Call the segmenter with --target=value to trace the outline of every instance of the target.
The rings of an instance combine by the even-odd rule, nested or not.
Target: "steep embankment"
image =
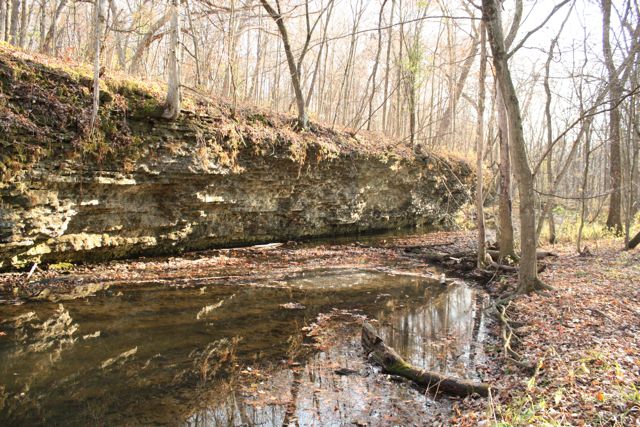
[[[253,110],[234,111],[222,103],[188,100],[182,117],[173,123],[160,118],[162,95],[155,87],[106,76],[102,84],[100,127],[92,132],[88,129],[91,79],[86,69],[49,63],[0,47],[0,175],[0,269],[24,267],[33,262],[96,260],[169,253],[210,247],[425,225],[449,226],[454,212],[470,198],[471,172],[466,163],[431,155],[415,155],[403,145],[375,137],[366,138],[317,126],[306,132],[294,132],[290,118]]]

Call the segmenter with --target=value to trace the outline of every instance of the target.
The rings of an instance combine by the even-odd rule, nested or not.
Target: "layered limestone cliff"
[[[185,250],[430,225],[449,227],[458,208],[470,199],[471,171],[466,163],[427,154],[416,155],[402,145],[370,136],[366,138],[315,126],[310,131],[296,132],[288,118],[250,110],[236,111],[218,103],[190,101],[179,120],[171,123],[159,117],[161,95],[123,80],[107,79],[103,89],[100,129],[92,131],[86,129],[90,81],[81,71],[46,65],[16,53],[0,49],[0,128],[0,171],[3,177],[0,187],[0,269],[22,268],[34,262],[93,261],[148,255],[179,253]]]

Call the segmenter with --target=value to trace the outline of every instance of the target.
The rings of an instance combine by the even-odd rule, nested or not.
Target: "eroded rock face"
[[[262,152],[247,148],[240,149],[233,167],[225,166],[208,158],[196,144],[183,144],[178,149],[159,143],[151,155],[137,161],[132,172],[85,170],[77,165],[42,162],[18,179],[0,186],[0,269],[23,268],[33,262],[94,261],[143,255],[172,254],[187,250],[330,235],[428,225],[446,227],[451,226],[454,212],[470,198],[471,172],[466,164],[428,156],[419,158],[385,158],[356,152],[342,153],[326,158],[318,147],[308,146],[303,161],[293,160],[287,147],[281,146]]]
[[[179,118],[172,121],[161,120],[164,94],[141,82],[108,77],[102,79],[98,126],[90,130],[92,76],[49,58],[46,63],[5,46],[0,46],[0,265],[0,269],[23,268],[34,262],[95,261],[144,255],[171,254],[185,250],[426,225],[450,226],[454,212],[471,197],[472,175],[467,164],[431,155],[418,156],[405,144],[379,136],[367,137],[313,123],[308,131],[298,132],[287,115],[247,107],[239,109],[216,99],[189,99]]]

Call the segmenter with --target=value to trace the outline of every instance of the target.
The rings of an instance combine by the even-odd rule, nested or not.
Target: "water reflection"
[[[284,425],[319,426],[366,425],[423,425],[430,415],[450,410],[450,404],[445,398],[435,401],[410,385],[391,381],[366,362],[360,348],[359,337],[357,333],[344,337],[325,350],[311,357],[303,367],[276,371],[256,392],[251,390],[246,394],[236,392],[225,402],[210,403],[210,407],[193,414],[186,422],[186,426],[251,425],[279,426]],[[386,302],[383,308],[374,309],[371,314],[380,319],[379,329],[386,342],[394,347],[414,365],[464,377],[477,377],[472,369],[476,359],[481,358],[481,347],[477,346],[480,335],[485,333],[482,315],[483,295],[468,287],[460,284],[447,289],[409,285],[402,290],[406,293],[399,297],[379,293]],[[414,304],[416,293],[422,293],[421,304]],[[336,370],[353,373],[350,375],[337,375]]]
[[[358,309],[381,320],[381,334],[414,364],[459,373],[474,360],[476,339],[483,329],[476,292],[463,285],[444,288],[426,278],[344,269],[339,272],[309,271],[269,287],[231,286],[210,286],[199,289],[179,289],[154,286],[123,289],[108,296],[65,302],[63,306],[48,304],[4,308],[0,328],[7,336],[0,336],[0,425],[142,425],[146,424],[229,425],[337,425],[365,420],[395,424],[415,413],[424,414],[447,407],[441,403],[426,410],[429,399],[405,385],[398,385],[371,371],[361,355],[358,341],[338,343],[307,360],[303,367],[269,369],[270,377],[250,377],[249,390],[239,383],[239,371],[249,366],[280,365],[299,344],[299,328],[322,312],[337,308]],[[334,374],[335,368],[352,368],[358,374],[343,376]],[[282,307],[291,301],[303,305],[305,310],[287,310]]]
[[[469,368],[481,350],[476,344],[479,339],[483,300],[482,295],[465,286],[455,286],[448,291],[436,296],[423,306],[404,307],[400,315],[385,316],[381,313],[385,320],[381,335],[387,344],[393,347],[408,361],[416,366],[463,377],[468,374]]]

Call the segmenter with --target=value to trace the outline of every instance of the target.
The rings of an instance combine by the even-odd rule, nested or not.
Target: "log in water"
[[[489,385],[462,379],[458,379],[446,376],[438,373],[420,369],[415,367],[408,363],[392,348],[386,345],[376,331],[369,323],[365,322],[362,329],[362,345],[372,359],[384,369],[388,373],[401,376],[409,379],[433,393],[443,393],[458,396],[467,396],[476,393],[484,397],[488,396],[489,389]]]

